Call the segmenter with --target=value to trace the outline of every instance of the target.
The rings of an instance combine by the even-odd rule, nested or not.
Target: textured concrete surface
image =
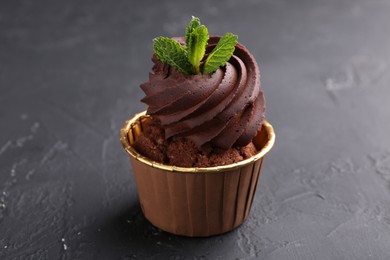
[[[390,259],[390,69],[390,2],[385,0],[305,1],[272,0],[218,1],[15,1],[0,2],[0,259]],[[249,219],[243,226],[225,235],[204,239],[190,239],[166,234],[151,226],[142,215],[129,162],[119,142],[119,129],[127,118],[146,107],[137,101],[143,96],[138,86],[149,76],[152,37],[181,35],[191,14],[199,16],[213,34],[222,34],[229,31],[239,34],[239,41],[248,47],[259,62],[268,106],[267,117],[276,129],[277,144],[267,158]]]

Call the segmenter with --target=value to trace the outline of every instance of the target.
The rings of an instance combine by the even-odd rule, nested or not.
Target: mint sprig
[[[160,37],[153,39],[153,48],[156,55],[158,59],[167,64],[174,67],[184,74],[186,75],[190,75],[194,73],[192,64],[188,60],[185,48],[181,44],[174,40],[170,38]]]
[[[199,27],[201,25],[200,20],[199,18],[192,16],[192,18],[188,25],[187,24],[186,31],[186,45],[188,46],[190,45],[189,41],[190,42],[192,34],[195,28]]]
[[[220,66],[224,66],[228,60],[229,60],[233,53],[235,49],[235,45],[237,44],[238,36],[231,33],[226,33],[219,41],[216,46],[213,50],[208,56],[204,64],[204,72],[209,74],[217,70]]]
[[[189,75],[204,73],[213,74],[219,67],[224,66],[233,54],[238,37],[231,33],[226,33],[220,40],[215,48],[208,56],[203,65],[202,60],[204,59],[207,43],[209,39],[208,29],[205,25],[201,25],[200,19],[193,16],[186,28],[186,36],[185,38],[186,46],[184,46],[172,39],[164,37],[158,37],[153,40],[153,48],[157,58],[164,63],[174,67],[184,74]]]
[[[193,66],[197,75],[200,71],[200,63],[205,54],[207,43],[209,38],[208,31],[207,27],[203,25],[196,27],[190,35],[190,37],[188,41],[189,42],[187,46],[187,55],[188,59]]]

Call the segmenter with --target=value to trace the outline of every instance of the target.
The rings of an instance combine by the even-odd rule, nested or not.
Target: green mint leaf
[[[225,65],[232,55],[235,49],[235,45],[237,44],[238,36],[231,33],[226,33],[219,41],[216,46],[213,50],[208,56],[204,64],[203,71],[204,72],[210,74],[214,72],[220,67]]]
[[[206,46],[209,38],[207,26],[202,25],[193,29],[193,31],[188,35],[190,35],[187,47],[187,56],[189,61],[193,66],[197,75],[200,71],[200,62],[202,59],[204,55],[206,50]]]
[[[192,18],[188,25],[187,24],[186,31],[186,46],[189,46],[189,43],[193,30],[201,25],[200,20],[199,18],[192,16]]]
[[[182,45],[176,41],[172,39],[165,37],[158,37],[153,40],[153,48],[156,55],[158,59],[162,62],[174,67],[181,72],[186,75],[193,74],[194,70],[186,55],[186,51]]]

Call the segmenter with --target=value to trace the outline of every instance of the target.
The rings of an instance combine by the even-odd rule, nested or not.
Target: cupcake
[[[121,142],[130,156],[142,210],[145,216],[153,225],[167,232],[187,236],[210,236],[228,232],[243,223],[249,214],[265,154],[272,148],[275,137],[272,126],[265,120],[265,101],[260,82],[259,68],[254,58],[245,47],[237,42],[237,36],[228,32],[222,37],[208,35],[208,29],[194,16],[187,27],[185,37],[168,38],[160,37],[154,39],[153,68],[149,75],[149,80],[140,86],[146,95],[141,101],[148,106],[147,110],[136,115],[126,122],[121,130]]]

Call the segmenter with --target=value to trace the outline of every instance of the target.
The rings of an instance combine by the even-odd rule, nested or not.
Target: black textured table
[[[271,0],[259,1],[157,1],[1,1],[0,6],[0,259],[390,259],[390,2],[386,0],[306,1]],[[119,141],[119,129],[127,118],[146,108],[139,101],[143,94],[138,85],[146,80],[151,66],[152,38],[162,35],[171,36],[181,35],[191,15],[199,16],[212,34],[221,34],[230,31],[239,35],[239,41],[248,47],[259,62],[267,101],[267,118],[276,130],[276,145],[266,159],[250,217],[241,227],[225,235],[208,238],[184,238],[165,233],[151,226],[141,213],[129,160]]]

